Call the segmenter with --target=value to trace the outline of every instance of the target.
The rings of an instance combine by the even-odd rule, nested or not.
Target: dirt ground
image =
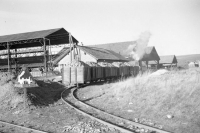
[[[27,88],[28,98],[28,102],[29,106],[28,104],[25,110],[24,108],[24,104],[20,103],[17,107],[13,108],[9,106],[5,107],[0,107],[0,120],[1,120],[12,123],[45,131],[52,133],[78,133],[82,132],[87,133],[87,132],[94,133],[105,133],[110,132],[109,128],[99,123],[79,114],[73,109],[72,109],[65,104],[64,104],[60,98],[61,96],[61,92],[65,89],[61,84],[54,82],[46,81],[48,82],[38,81],[38,87],[33,87]],[[6,129],[0,128],[0,132],[12,132],[10,129],[10,131]]]

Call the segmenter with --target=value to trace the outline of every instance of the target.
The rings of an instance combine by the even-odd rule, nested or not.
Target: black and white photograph
[[[200,133],[200,0],[0,0],[0,133]]]

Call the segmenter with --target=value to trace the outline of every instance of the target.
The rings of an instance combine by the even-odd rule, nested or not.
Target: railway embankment
[[[153,126],[164,129],[168,131],[179,133],[198,132],[200,131],[198,114],[200,113],[200,100],[199,96],[200,92],[200,69],[186,69],[188,70],[174,71],[170,71],[166,73],[159,75],[151,75],[148,73],[140,75],[135,78],[130,78],[119,82],[100,85],[89,86],[84,88],[79,89],[77,93],[77,97],[84,102],[105,111],[116,115],[136,122],[145,124]]]

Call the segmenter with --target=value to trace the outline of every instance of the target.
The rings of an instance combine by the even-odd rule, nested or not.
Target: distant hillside
[[[188,63],[193,61],[200,60],[200,54],[194,54],[192,55],[186,55],[176,56],[178,61],[178,66],[183,66],[181,67],[187,68],[188,67]]]

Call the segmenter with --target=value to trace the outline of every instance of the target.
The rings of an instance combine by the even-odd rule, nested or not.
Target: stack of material
[[[120,67],[123,63],[124,62],[113,62],[112,64],[116,67]]]
[[[99,67],[100,65],[98,63],[94,62],[86,62],[84,63],[91,67]]]
[[[132,66],[127,62],[122,63],[126,66]]]
[[[81,61],[74,61],[70,63],[65,64],[67,65],[65,66],[72,67],[76,67],[80,66],[89,67],[89,65]]]
[[[106,62],[98,62],[98,66],[99,65],[102,67],[107,67],[108,65],[108,63]]]
[[[39,77],[43,76],[43,73],[39,70],[33,70],[30,72],[33,77]]]

